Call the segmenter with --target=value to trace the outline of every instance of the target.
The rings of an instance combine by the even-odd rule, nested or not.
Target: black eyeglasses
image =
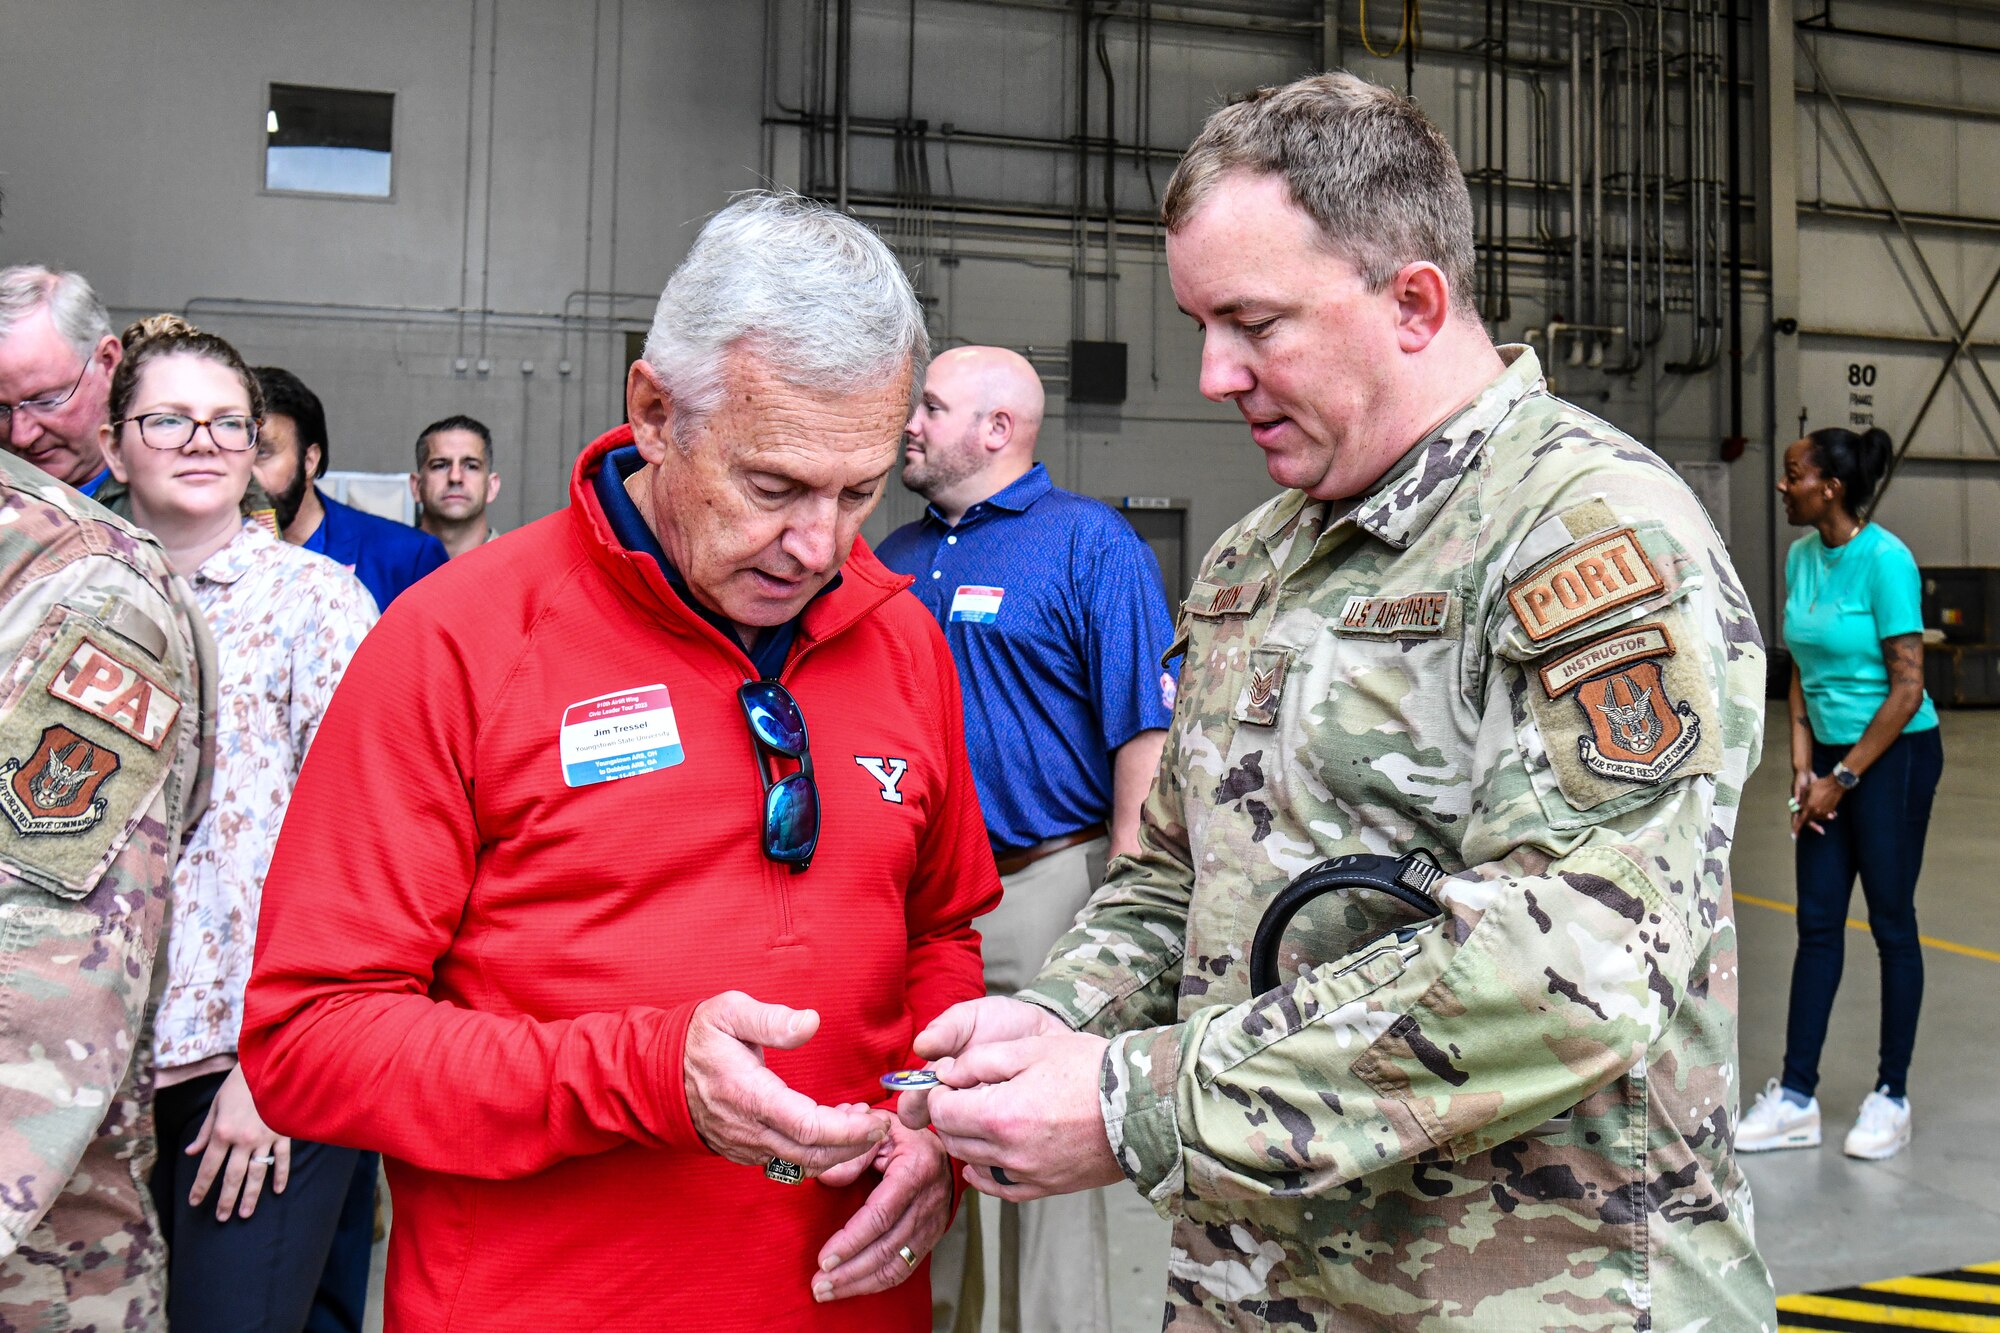
[[[184,449],[191,443],[198,429],[205,428],[216,447],[227,452],[244,452],[254,447],[259,433],[256,419],[247,415],[233,414],[202,420],[182,413],[162,411],[142,414],[126,419],[136,425],[143,443],[156,450],[169,451]]]
[[[0,438],[10,438],[14,413],[24,411],[44,417],[60,409],[74,396],[94,362],[94,358],[86,358],[83,366],[70,387],[62,392],[14,402],[0,402]]]
[[[766,679],[745,682],[736,693],[752,735],[758,773],[763,784],[762,845],[766,858],[790,866],[795,874],[807,870],[814,855],[820,830],[820,802],[814,777],[806,725],[796,700],[781,684]],[[767,765],[766,752],[798,761],[798,770],[772,782]]]

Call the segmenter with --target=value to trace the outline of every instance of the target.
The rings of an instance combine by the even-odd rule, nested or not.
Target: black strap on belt
[[[1399,940],[1407,940],[1428,922],[1442,917],[1445,911],[1430,889],[1445,873],[1430,851],[1418,849],[1400,858],[1361,852],[1324,861],[1303,873],[1284,888],[1265,910],[1254,935],[1249,968],[1253,993],[1261,995],[1279,987],[1278,959],[1283,936],[1297,913],[1311,901],[1336,890],[1365,890],[1388,895],[1418,914],[1418,919],[1386,925],[1354,942],[1355,951],[1392,934]]]

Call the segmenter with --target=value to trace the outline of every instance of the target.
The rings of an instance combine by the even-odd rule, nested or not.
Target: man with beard
[[[257,443],[256,478],[275,503],[278,523],[284,539],[335,560],[356,574],[382,610],[411,584],[447,562],[447,553],[436,537],[333,501],[311,483],[326,473],[329,454],[324,409],[316,394],[287,369],[267,366],[254,368],[266,401],[266,416]]]
[[[1044,391],[1032,366],[1017,353],[998,347],[960,347],[936,357],[905,432],[902,483],[931,501],[926,516],[888,536],[878,555],[890,568],[916,577],[915,591],[946,632],[964,689],[967,742],[985,821],[1003,879],[1001,906],[981,921],[988,992],[1006,996],[1028,983],[1103,876],[1107,856],[1136,852],[1139,811],[1159,761],[1176,688],[1161,659],[1174,633],[1155,561],[1131,526],[1104,504],[1056,488],[1034,454],[1044,409]],[[1109,1329],[1107,1232],[1103,1194],[1093,1192],[1001,1208],[1000,1309],[1005,1330],[1094,1331]],[[968,1221],[953,1229],[932,1268],[938,1328],[977,1328],[983,1287],[974,1211],[968,1199]]]
[[[486,518],[487,508],[500,492],[501,480],[493,468],[491,431],[484,423],[465,415],[452,415],[423,429],[416,446],[416,470],[411,477],[411,491],[419,511],[417,528],[438,538],[450,557],[456,558],[498,536]]]

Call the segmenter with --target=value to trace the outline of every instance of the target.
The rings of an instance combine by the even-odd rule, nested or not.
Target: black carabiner
[[[1253,994],[1260,995],[1279,987],[1278,959],[1283,935],[1298,912],[1311,901],[1336,890],[1362,888],[1390,895],[1421,915],[1420,919],[1384,929],[1377,935],[1357,943],[1356,950],[1392,934],[1405,938],[1424,923],[1444,916],[1444,909],[1429,890],[1445,873],[1434,855],[1427,850],[1418,849],[1400,858],[1363,852],[1330,859],[1312,867],[1286,886],[1265,910],[1254,935],[1250,965]]]

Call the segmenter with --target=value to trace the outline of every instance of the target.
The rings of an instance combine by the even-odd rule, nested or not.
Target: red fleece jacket
[[[821,1013],[820,1032],[800,1051],[767,1053],[777,1074],[823,1104],[883,1100],[878,1075],[909,1063],[913,1034],[948,1005],[984,993],[974,916],[991,909],[1000,892],[965,754],[957,679],[946,643],[922,605],[857,541],[839,587],[809,606],[782,679],[805,713],[823,807],[822,836],[811,870],[795,876],[760,853],[761,785],[735,687],[755,674],[741,649],[681,603],[652,561],[616,544],[590,483],[605,454],[630,440],[623,428],[593,443],[576,465],[569,508],[456,560],[403,595],[361,647],[333,700],[294,795],[264,893],[240,1056],[265,1120],[283,1134],[384,1152],[395,1201],[386,1316],[389,1330],[927,1329],[930,1297],[923,1273],[887,1294],[817,1306],[809,1292],[818,1247],[853,1215],[877,1177],[846,1189],[776,1184],[707,1152],[692,1127],[682,1082],[685,1030],[695,1004],[726,989]],[[571,788],[558,758],[558,733],[570,705],[657,684],[667,688],[684,758],[657,770]]]

